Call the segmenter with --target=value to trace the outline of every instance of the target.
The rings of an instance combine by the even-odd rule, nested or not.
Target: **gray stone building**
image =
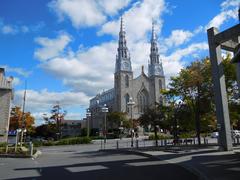
[[[0,142],[6,142],[8,134],[9,124],[9,120],[11,104],[11,101],[13,97],[12,84],[13,77],[7,78],[5,78],[5,72],[3,68],[0,68]]]
[[[90,124],[90,128],[94,128],[101,129],[103,126],[103,113],[101,113],[101,107],[106,104],[110,112],[112,111],[127,112],[130,117],[130,112],[129,108],[127,104],[130,98],[136,103],[132,108],[132,117],[135,119],[139,117],[144,112],[147,107],[154,106],[157,101],[159,103],[163,101],[160,91],[165,88],[165,78],[162,66],[162,63],[159,57],[157,41],[153,23],[152,30],[151,43],[150,54],[150,58],[148,66],[148,75],[145,74],[143,66],[142,65],[142,70],[140,75],[134,78],[131,64],[131,60],[129,51],[127,45],[126,37],[126,33],[123,26],[123,21],[121,18],[121,23],[120,28],[118,46],[115,66],[114,81],[114,88],[102,93],[97,95],[90,100],[90,104],[89,108],[92,114]]]

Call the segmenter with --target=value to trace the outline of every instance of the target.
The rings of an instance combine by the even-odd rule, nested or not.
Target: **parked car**
[[[211,135],[212,138],[218,138],[219,136],[219,132],[212,132]]]

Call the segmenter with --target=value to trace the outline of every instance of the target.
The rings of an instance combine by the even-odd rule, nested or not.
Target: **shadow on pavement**
[[[119,160],[104,162],[100,162],[82,163],[70,165],[58,166],[38,168],[19,168],[14,171],[19,171],[34,170],[38,171],[40,177],[16,178],[17,179],[72,179],[77,179],[100,180],[136,180],[134,179],[141,180],[166,179],[166,180],[177,179],[194,180],[198,179],[196,175],[179,166],[171,164],[168,164],[154,157],[146,157],[139,159]],[[99,152],[95,154],[91,151],[90,156],[109,156],[114,155],[114,152]],[[115,152],[118,154],[125,155],[123,152],[119,153]],[[125,153],[129,155],[129,151]]]
[[[217,156],[213,154],[219,151],[208,150],[210,151],[205,151],[200,153],[198,152],[187,153],[181,154],[169,154],[156,156],[161,160],[169,160],[173,162],[177,159],[179,160],[174,164],[178,164],[188,168],[196,172],[206,179],[216,179],[239,180],[240,178],[240,154],[223,154],[219,153]],[[187,158],[183,158],[188,156],[191,158]]]

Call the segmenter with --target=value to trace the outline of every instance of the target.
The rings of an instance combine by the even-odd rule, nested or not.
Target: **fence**
[[[172,139],[165,139],[157,140],[157,145],[155,140],[141,139],[134,139],[133,144],[133,146],[132,147],[131,139],[123,139],[107,140],[105,144],[103,140],[100,140],[99,145],[100,145],[100,149],[119,149],[138,148],[142,148],[161,147],[165,148],[182,147],[193,146],[197,147],[199,146],[198,143],[197,138],[189,138],[185,139],[179,139],[178,142],[177,142]],[[216,138],[201,138],[201,145],[210,146],[214,146],[218,145],[218,139]],[[235,137],[237,138],[233,138],[233,146],[240,145],[240,137]]]

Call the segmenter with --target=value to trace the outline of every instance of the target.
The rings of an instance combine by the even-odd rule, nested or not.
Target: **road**
[[[57,146],[59,147],[47,147],[41,148],[42,154],[41,156],[35,159],[27,158],[28,159],[16,158],[0,158],[0,179],[52,179],[63,179],[67,180],[72,179],[105,180],[111,179],[118,180],[136,180],[173,179],[198,179],[195,175],[183,168],[177,165],[167,163],[167,161],[160,160],[154,157],[138,153],[126,151],[99,151],[95,149],[100,145],[92,144],[94,145]]]

